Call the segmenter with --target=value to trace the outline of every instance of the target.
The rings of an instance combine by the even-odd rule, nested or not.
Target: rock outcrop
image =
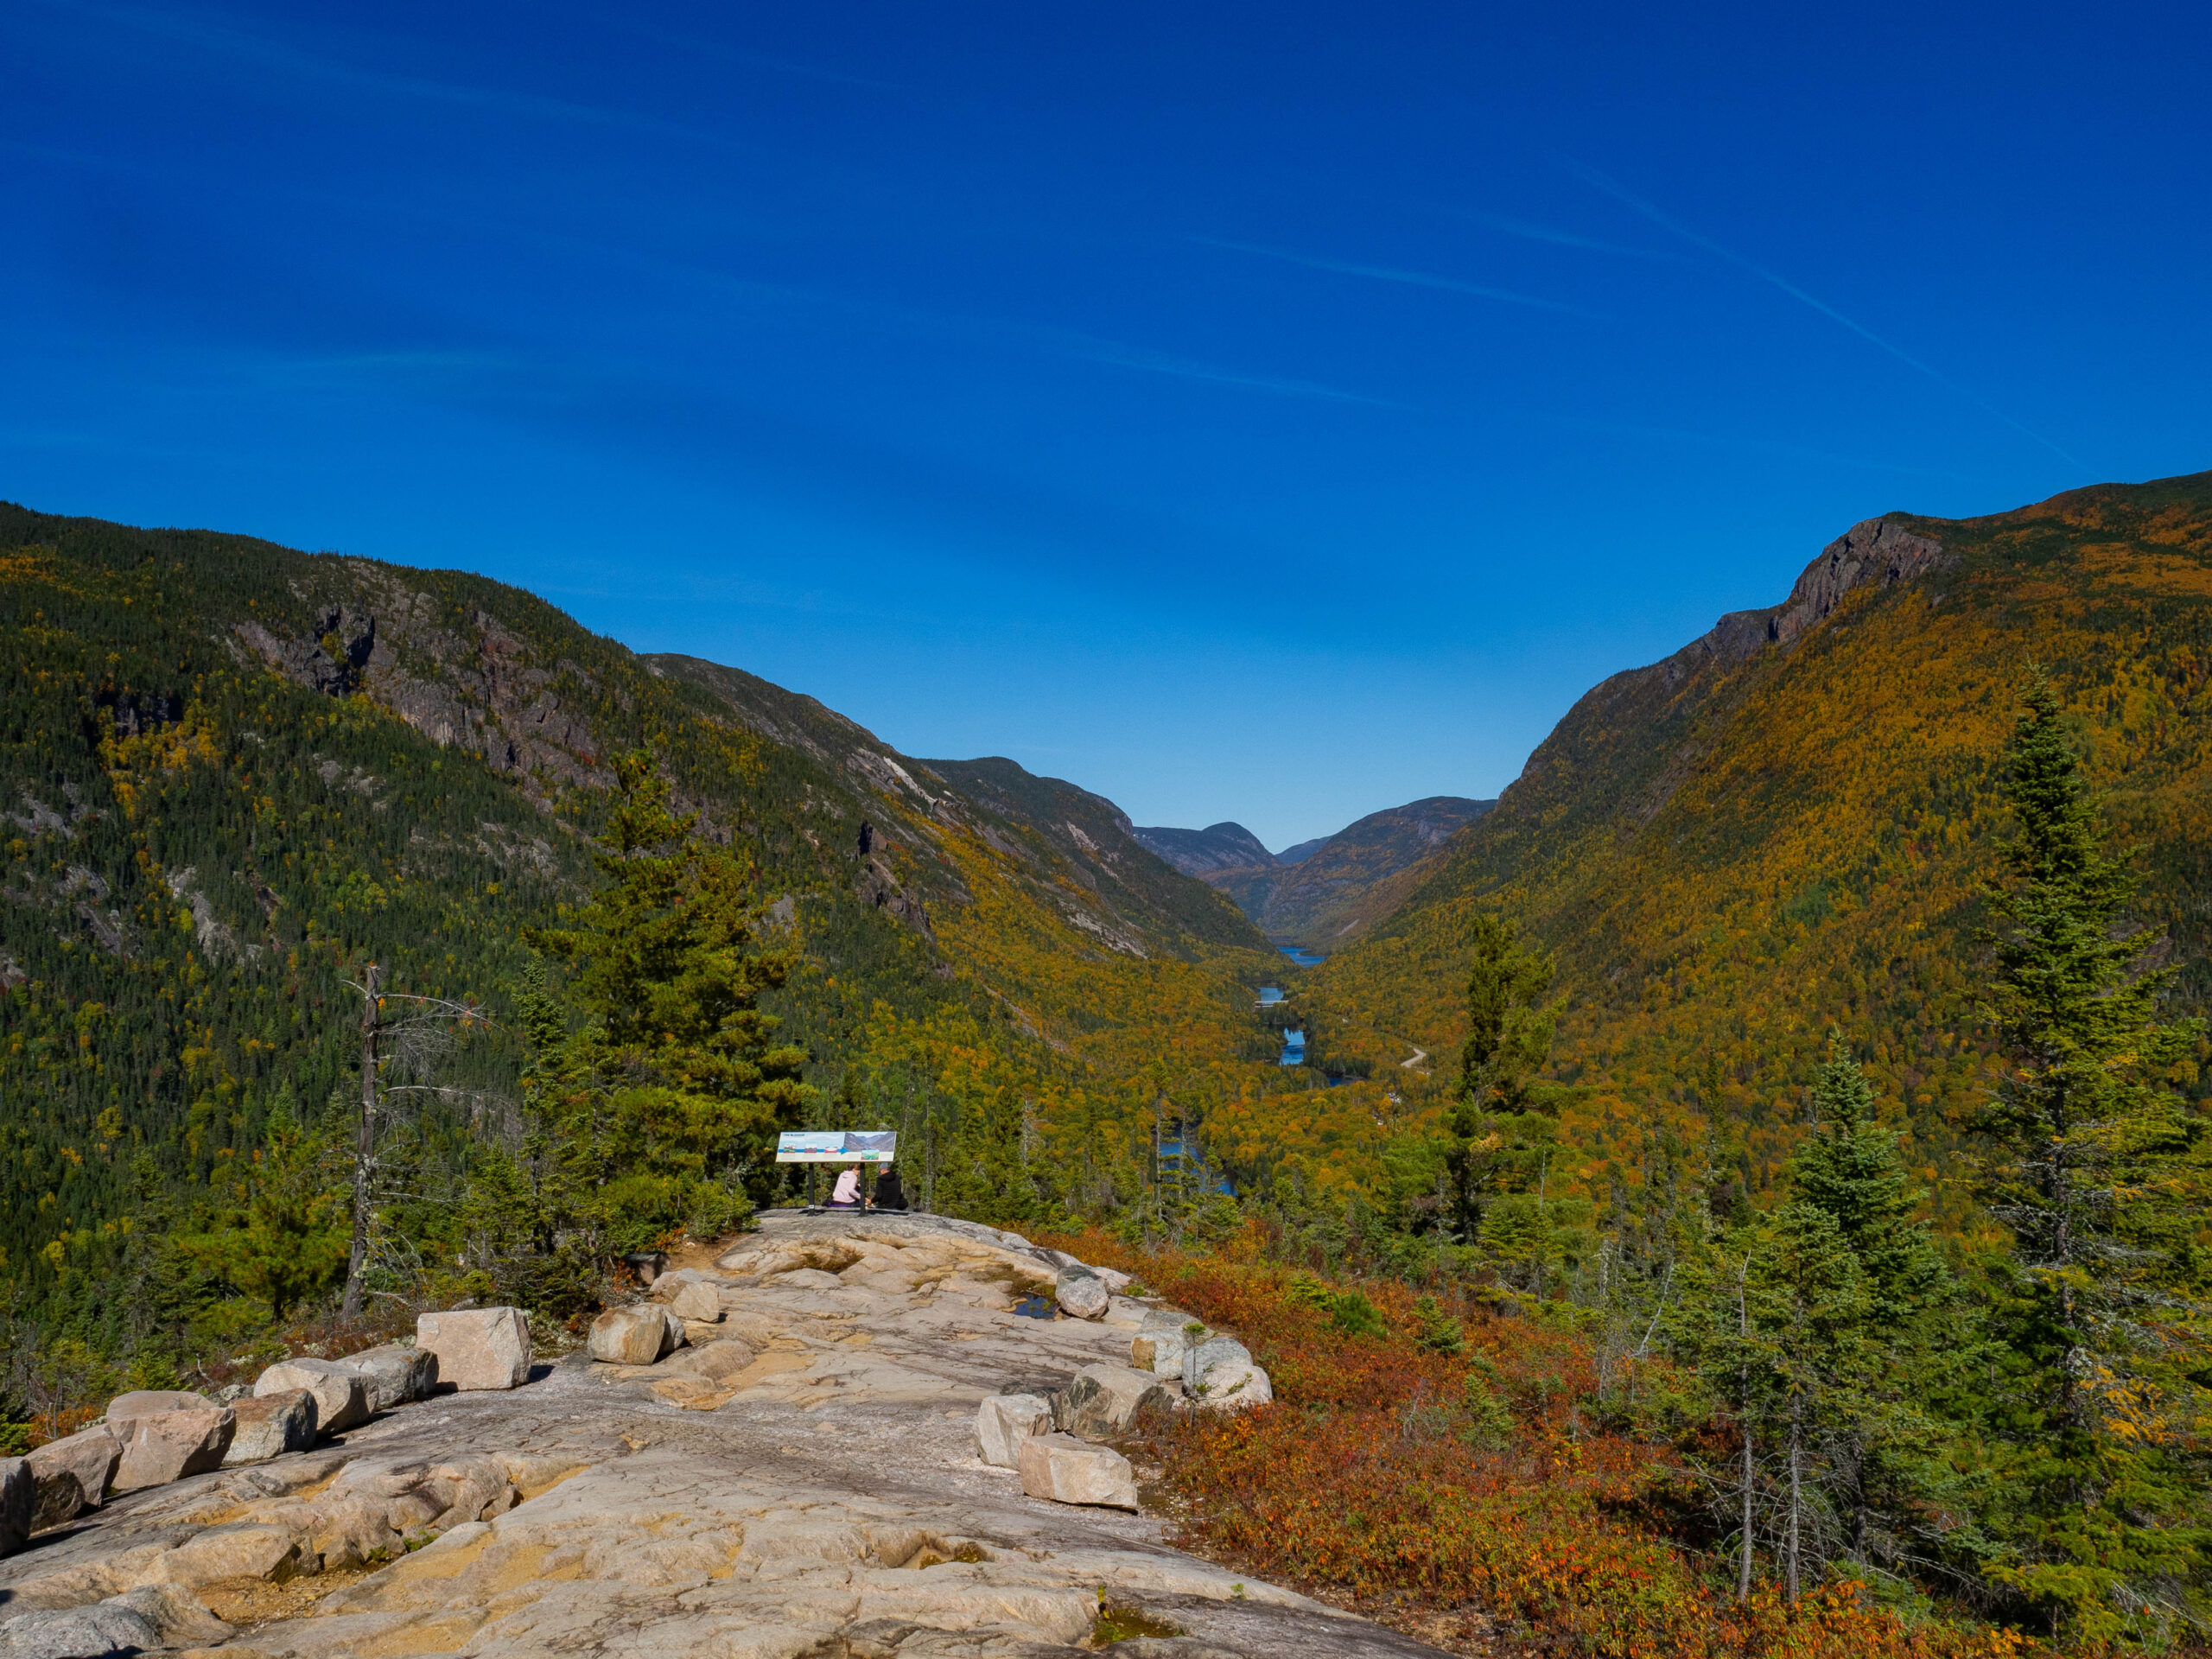
[[[569,1357],[526,1387],[468,1390],[389,1411],[328,1444],[137,1493],[0,1564],[0,1656],[16,1641],[79,1644],[31,1652],[201,1649],[200,1659],[328,1659],[379,1653],[519,1659],[560,1652],[741,1654],[751,1659],[1036,1659],[1090,1643],[1104,1596],[1184,1635],[1139,1651],[1182,1659],[1326,1659],[1434,1654],[1414,1641],[1166,1547],[1161,1519],[1141,1513],[1135,1468],[1109,1446],[1025,1431],[1084,1374],[1122,1373],[1141,1398],[1165,1382],[1119,1364],[1141,1314],[1037,1319],[1014,1312],[1018,1301],[1052,1290],[1061,1266],[999,1230],[924,1217],[771,1215],[717,1261],[690,1268],[723,1318],[689,1323],[695,1343],[645,1366]],[[978,1457],[989,1399],[1014,1467]]]

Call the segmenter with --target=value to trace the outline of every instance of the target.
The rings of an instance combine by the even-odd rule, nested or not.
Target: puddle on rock
[[[1014,1312],[1019,1316],[1034,1319],[1053,1319],[1057,1313],[1056,1297],[1038,1294],[1031,1294],[1020,1298],[1014,1305]]]

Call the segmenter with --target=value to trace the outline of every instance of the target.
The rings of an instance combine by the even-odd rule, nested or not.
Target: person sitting
[[[856,1167],[848,1166],[838,1175],[828,1208],[834,1209],[856,1209],[861,1207],[859,1172]]]
[[[875,1184],[873,1207],[880,1211],[906,1211],[908,1206],[896,1169],[886,1167]]]

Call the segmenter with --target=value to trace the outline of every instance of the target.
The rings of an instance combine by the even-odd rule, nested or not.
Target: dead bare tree
[[[363,997],[360,1069],[361,1092],[354,1138],[351,1248],[340,1316],[349,1323],[360,1319],[365,1299],[365,1281],[370,1259],[386,1097],[401,1094],[465,1095],[472,1092],[417,1084],[384,1084],[383,1073],[387,1067],[402,1075],[423,1076],[433,1060],[450,1050],[455,1030],[492,1026],[481,1009],[472,1002],[385,990],[379,964],[366,964],[360,982],[342,981]],[[387,1004],[406,1005],[396,1015]]]

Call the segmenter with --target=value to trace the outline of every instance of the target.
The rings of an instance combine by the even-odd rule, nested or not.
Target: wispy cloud
[[[1592,314],[1563,302],[1424,272],[1306,255],[1263,245],[1202,236],[1191,236],[1185,239],[1198,245],[1272,259],[1313,270],[1382,282],[1449,292],[1501,302],[1584,316]]]
[[[1401,410],[1410,410],[1413,405],[1296,378],[1251,373],[1060,330],[1043,330],[1034,335],[1073,357],[1118,367],[1284,396]]]
[[[388,97],[400,97],[503,115],[650,133],[693,142],[719,142],[715,134],[626,111],[542,95],[368,68],[314,53],[241,28],[219,14],[155,9],[92,0],[39,0],[50,10],[199,48],[264,70]]]
[[[1770,270],[1700,233],[1632,193],[1599,170],[1572,162],[1566,163],[1568,172],[1683,240],[1754,276],[1845,328],[2076,467],[2082,464],[2062,447],[1916,357]]]
[[[1484,227],[1502,234],[1550,245],[1629,257],[1675,264],[1681,263],[1681,256],[1665,250],[1635,247],[1471,209],[1437,205],[1433,211]]]
[[[780,58],[686,32],[671,31],[634,16],[594,9],[577,9],[571,13],[603,28],[622,29],[652,42],[688,53],[704,53],[791,78],[873,91],[906,93],[915,89],[890,81]]]
[[[1551,415],[1528,415],[1521,418],[1548,422],[1581,430],[1700,447],[1792,457],[1832,466],[1948,480],[1980,481],[1953,469],[1923,467],[1832,451],[1786,440],[1700,431],[1656,425]]]

